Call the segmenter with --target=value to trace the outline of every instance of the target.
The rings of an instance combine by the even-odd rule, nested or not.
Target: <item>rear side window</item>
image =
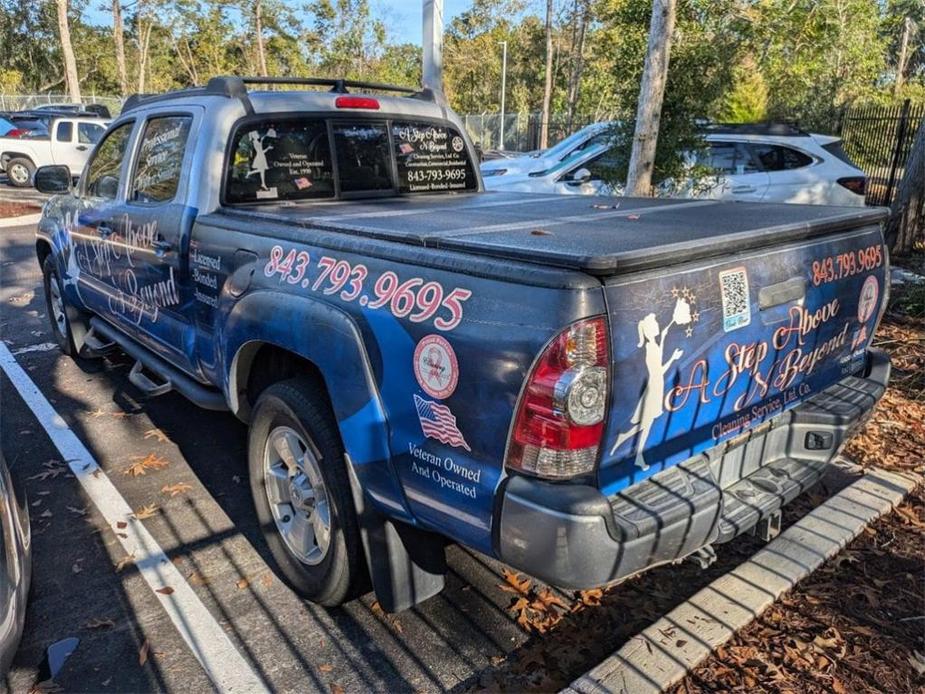
[[[81,144],[97,144],[105,129],[103,126],[92,123],[78,123],[78,142]]]
[[[466,149],[464,140],[455,129],[441,125],[396,121],[391,124],[397,163],[399,191],[403,193],[438,192],[475,189],[477,185],[475,176]]]
[[[122,124],[113,130],[101,141],[87,170],[85,190],[87,194],[93,197],[105,199],[115,199],[118,191],[122,164],[133,123],[131,121]]]
[[[297,119],[299,120],[264,121],[239,127],[232,144],[226,188],[226,200],[231,203],[239,203],[280,199],[292,200],[329,198],[334,196],[333,170],[326,123],[320,119]]]
[[[170,201],[175,197],[181,175],[184,154],[192,120],[191,116],[169,116],[154,118],[147,121],[141,140],[129,198],[131,202],[148,203],[156,203]]]
[[[764,171],[775,171],[790,170],[804,167],[813,163],[813,158],[797,150],[785,146],[765,144],[749,144],[750,149]]]
[[[71,142],[73,135],[73,123],[66,121],[62,121],[57,124],[56,131],[56,139],[60,142]]]

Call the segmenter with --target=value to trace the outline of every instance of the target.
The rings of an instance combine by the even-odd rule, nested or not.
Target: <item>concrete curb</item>
[[[634,694],[661,692],[680,681],[687,673],[761,614],[782,595],[840,551],[872,522],[893,509],[921,482],[921,478],[874,469],[812,511],[737,568],[719,578],[668,614],[625,643],[621,649],[573,682],[563,693],[600,694],[607,692]]]
[[[36,213],[34,214],[0,219],[0,228],[9,228],[29,225],[38,223],[42,217],[41,213]]]

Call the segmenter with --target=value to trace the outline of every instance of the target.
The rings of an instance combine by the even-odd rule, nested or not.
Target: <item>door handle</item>
[[[102,224],[97,226],[97,231],[100,237],[104,238],[108,238],[113,233],[113,229],[107,225]]]
[[[754,186],[744,185],[738,186],[733,186],[731,190],[732,194],[737,194],[752,193],[756,191],[756,189]]]
[[[804,278],[800,277],[794,277],[779,283],[760,288],[759,293],[759,306],[760,310],[765,310],[780,305],[804,300],[806,292],[806,282]]]
[[[87,146],[85,145],[79,145],[75,148],[79,151],[85,151],[87,150]]]
[[[159,239],[152,242],[152,247],[155,251],[155,255],[162,256],[171,250],[173,246],[170,242],[160,239]]]

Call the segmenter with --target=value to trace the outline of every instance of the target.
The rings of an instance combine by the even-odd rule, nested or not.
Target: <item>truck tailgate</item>
[[[887,259],[879,224],[868,224],[855,229],[757,251],[730,253],[718,259],[691,262],[662,270],[613,277],[604,284],[611,328],[613,392],[600,471],[600,485],[605,492],[613,493],[701,451],[738,436],[799,403],[837,381],[864,369],[866,352],[879,318],[888,286]]]

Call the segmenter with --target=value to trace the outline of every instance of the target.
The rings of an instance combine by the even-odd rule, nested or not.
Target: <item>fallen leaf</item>
[[[46,509],[43,513],[39,514],[40,517],[45,518],[49,518],[53,516],[53,514],[51,510],[50,509]]]
[[[169,461],[153,453],[150,453],[146,456],[134,456],[130,459],[136,461],[122,470],[123,474],[134,476],[140,476],[146,474],[147,470],[162,469],[170,465]]]
[[[151,428],[153,429],[145,430],[143,438],[146,439],[155,439],[161,443],[169,443],[169,439],[165,433],[158,428]]]
[[[198,571],[194,571],[189,574],[187,578],[188,582],[192,585],[197,585],[202,586],[208,584],[208,579],[199,572]]]
[[[111,683],[112,679],[111,675],[110,677],[105,680],[100,685],[105,687],[107,686]]]
[[[675,646],[678,648],[683,648],[687,643],[687,641],[682,639],[678,639],[680,640],[677,640]]]
[[[603,591],[600,589],[588,589],[590,590],[579,591],[578,596],[581,603],[586,606],[597,606],[601,604],[601,600],[603,596]]]
[[[528,593],[532,584],[531,578],[521,578],[519,574],[504,567],[502,571],[502,575],[507,584],[499,584],[499,588],[504,591],[524,595]]]
[[[135,557],[133,553],[124,557],[118,561],[115,568],[116,572],[121,572],[125,567],[132,565],[135,561]]]
[[[124,521],[119,521],[116,523],[116,527],[120,529],[123,529],[127,527],[127,523]]]
[[[184,482],[180,482],[172,485],[165,485],[161,490],[162,493],[168,494],[172,497],[182,494],[192,489],[191,485]]]
[[[165,595],[170,595],[174,593],[174,589],[170,586],[166,586],[156,590],[155,592]]]
[[[138,520],[143,520],[152,517],[156,514],[159,509],[159,507],[153,504],[142,507],[134,513],[134,517]]]
[[[106,619],[94,618],[84,624],[84,628],[92,630],[101,630],[111,628],[115,625],[113,619]]]
[[[323,673],[327,673],[333,671],[333,666],[329,664],[323,664],[318,667],[319,671]]]
[[[139,665],[144,666],[148,659],[150,648],[150,642],[146,639],[141,647],[139,651]]]
[[[925,672],[925,655],[916,650],[911,656],[908,656],[908,661],[921,677]]]
[[[86,515],[88,509],[84,508],[77,508],[69,505],[65,507],[73,513],[82,516]]]
[[[82,568],[80,567],[79,563],[74,563],[72,566],[72,572],[73,574],[77,574],[81,572]]]
[[[345,694],[345,691],[343,687],[336,683],[331,683],[331,694]]]
[[[237,581],[236,586],[240,589],[245,589],[249,586],[250,582],[247,578],[242,578]]]

